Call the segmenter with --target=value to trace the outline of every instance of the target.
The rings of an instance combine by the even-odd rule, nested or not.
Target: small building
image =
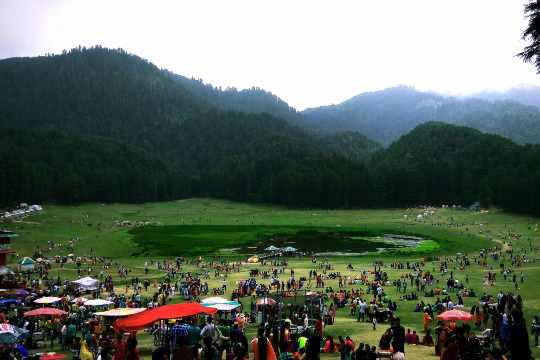
[[[0,230],[0,266],[6,266],[7,262],[7,255],[15,252],[11,247],[11,239],[16,237],[19,236],[15,233],[11,231],[4,230]]]

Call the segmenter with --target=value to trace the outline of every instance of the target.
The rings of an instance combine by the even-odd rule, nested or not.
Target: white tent
[[[210,297],[208,298],[202,299],[201,302],[203,304],[216,304],[225,303],[229,303],[230,301],[222,297]]]
[[[90,291],[98,289],[99,285],[99,280],[89,277],[84,277],[82,278],[71,282],[74,284],[78,285],[81,289],[82,290],[86,291]]]
[[[273,245],[270,246],[264,249],[266,251],[271,251],[271,252],[279,250],[279,248]]]
[[[296,252],[297,250],[296,248],[289,246],[286,247],[282,249],[284,250],[282,251],[287,252]]]
[[[4,276],[9,275],[14,275],[15,273],[8,267],[4,266],[0,266],[0,275]]]
[[[104,306],[113,304],[113,302],[107,300],[99,299],[92,299],[85,302],[84,303],[85,306]]]
[[[20,263],[19,263],[21,272],[22,271],[33,271],[34,269],[35,261],[32,259],[28,257],[24,257]]]
[[[236,308],[240,307],[241,304],[237,302],[232,302],[231,304],[227,303],[209,304],[203,304],[203,306],[207,307],[214,308],[220,311],[230,311]]]

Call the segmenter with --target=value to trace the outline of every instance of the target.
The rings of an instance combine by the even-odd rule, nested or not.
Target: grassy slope
[[[131,220],[152,221],[164,224],[251,224],[329,226],[401,227],[405,231],[444,234],[450,239],[462,239],[446,250],[450,253],[467,251],[470,245],[465,234],[473,234],[498,241],[507,241],[509,232],[522,234],[521,238],[512,241],[515,248],[525,247],[531,240],[535,246],[540,245],[539,233],[534,231],[534,224],[540,224],[540,219],[508,214],[496,211],[484,214],[443,209],[422,225],[403,218],[403,214],[415,215],[420,210],[361,210],[355,211],[289,210],[275,207],[246,205],[214,200],[199,199],[155,204],[131,205],[108,205],[90,204],[77,207],[46,206],[46,213],[28,218],[23,222],[3,225],[17,231],[20,235],[15,244],[16,249],[23,255],[30,255],[36,246],[45,247],[47,240],[65,243],[73,236],[79,236],[82,240],[76,245],[75,254],[87,254],[91,247],[99,254],[115,257],[132,270],[131,276],[143,277],[144,259],[129,257],[131,253],[137,251],[127,229],[113,226],[113,220]],[[530,321],[533,315],[540,313],[540,293],[536,283],[540,276],[540,266],[534,261],[520,269],[525,275],[525,282],[518,291],[524,298],[526,318]],[[367,324],[358,324],[348,317],[345,309],[339,314],[337,325],[328,328],[329,333],[335,335],[352,335],[355,340],[375,344],[386,327],[382,323],[374,333]],[[479,293],[486,292],[494,294],[500,289],[513,290],[512,282],[505,282],[498,276],[497,286],[484,288],[482,278],[486,271],[474,265],[468,271],[471,286]],[[412,311],[416,302],[398,301],[399,313],[405,326],[421,331],[421,315]],[[352,273],[346,270],[346,265],[351,261],[356,269],[371,269],[372,258],[359,258],[337,257],[330,260],[342,274]],[[432,359],[432,349],[421,347],[407,347],[408,357],[419,359]],[[296,269],[298,275],[305,275],[312,267],[310,260],[293,260],[290,266]],[[76,279],[76,273],[71,265],[62,271],[55,266],[51,275],[59,275],[67,279]],[[246,267],[239,273],[233,274],[229,279],[230,285],[245,277],[250,268]],[[408,272],[389,269],[384,269],[389,271],[391,279]],[[157,270],[151,270],[149,278],[161,278],[164,274]],[[151,349],[150,339],[142,335],[141,344]],[[392,287],[387,287],[390,297],[397,298],[397,294]],[[437,266],[435,262],[426,265],[427,270],[435,270]],[[219,279],[211,278],[210,286],[218,286]],[[456,278],[463,280],[464,274],[455,270]],[[466,305],[470,306],[475,299],[466,299]],[[530,254],[532,258],[539,257],[536,251]],[[491,261],[491,267],[496,268],[499,264]],[[335,281],[327,284],[336,287]],[[256,330],[249,328],[249,335]],[[536,348],[533,355],[540,355]],[[99,269],[93,269],[95,276]],[[434,299],[424,299],[430,303]],[[198,271],[187,267],[186,270]],[[392,261],[394,257],[384,260]]]
[[[277,207],[241,204],[222,201],[202,199],[190,199],[173,202],[143,204],[139,205],[116,204],[112,205],[90,204],[72,207],[58,206],[46,206],[44,213],[4,226],[18,232],[20,236],[17,240],[17,249],[25,253],[32,253],[36,247],[44,247],[48,240],[65,244],[73,237],[80,237],[76,249],[78,254],[89,254],[92,250],[95,254],[120,258],[141,252],[127,228],[114,225],[115,220],[147,221],[161,225],[255,225],[353,227],[357,229],[379,233],[390,232],[419,235],[440,240],[443,252],[452,253],[492,246],[487,237],[480,238],[475,235],[480,229],[476,222],[488,222],[515,223],[521,230],[527,222],[526,218],[497,213],[473,215],[475,213],[447,210],[441,210],[438,215],[422,224],[405,219],[403,215],[407,213],[414,215],[418,210],[291,210]],[[431,222],[444,221],[451,217],[467,226],[460,227],[432,226]],[[66,248],[56,251],[65,254],[71,251]]]

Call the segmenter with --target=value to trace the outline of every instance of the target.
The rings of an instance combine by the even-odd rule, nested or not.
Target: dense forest
[[[431,93],[420,92],[405,85],[374,92],[360,94],[340,104],[305,110],[302,114],[311,121],[311,125],[324,132],[347,131],[357,131],[376,141],[387,145],[408,132],[418,125],[430,121],[438,121],[475,128],[485,133],[497,134],[508,138],[520,144],[533,143],[540,143],[540,110],[535,106],[528,106],[518,102],[508,100],[492,101],[475,98],[450,98]]]
[[[276,96],[259,89],[240,91],[232,89],[223,90],[161,70],[149,62],[123,51],[97,47],[90,49],[76,49],[60,55],[31,58],[14,58],[0,61],[0,202],[5,205],[19,202],[62,202],[107,201],[136,202],[205,196],[308,207],[368,207],[413,206],[421,204],[470,204],[477,201],[515,211],[540,214],[540,149],[539,145],[519,145],[500,136],[484,134],[474,129],[433,122],[419,125],[386,148],[356,131],[320,133],[315,125],[307,131],[308,115],[297,112]],[[482,112],[467,115],[472,124],[491,119]],[[488,108],[495,114],[503,102]]]

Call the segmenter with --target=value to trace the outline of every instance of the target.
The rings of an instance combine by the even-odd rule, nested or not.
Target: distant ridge
[[[339,104],[308,109],[302,113],[311,120],[310,125],[324,132],[343,131],[357,131],[372,139],[385,144],[389,144],[418,125],[430,121],[438,121],[475,128],[483,132],[501,135],[521,144],[530,143],[540,143],[540,109],[509,100],[494,101],[475,98],[458,98],[446,97],[432,93],[418,91],[411,87],[401,86],[379,91],[364,93],[351,98]]]

